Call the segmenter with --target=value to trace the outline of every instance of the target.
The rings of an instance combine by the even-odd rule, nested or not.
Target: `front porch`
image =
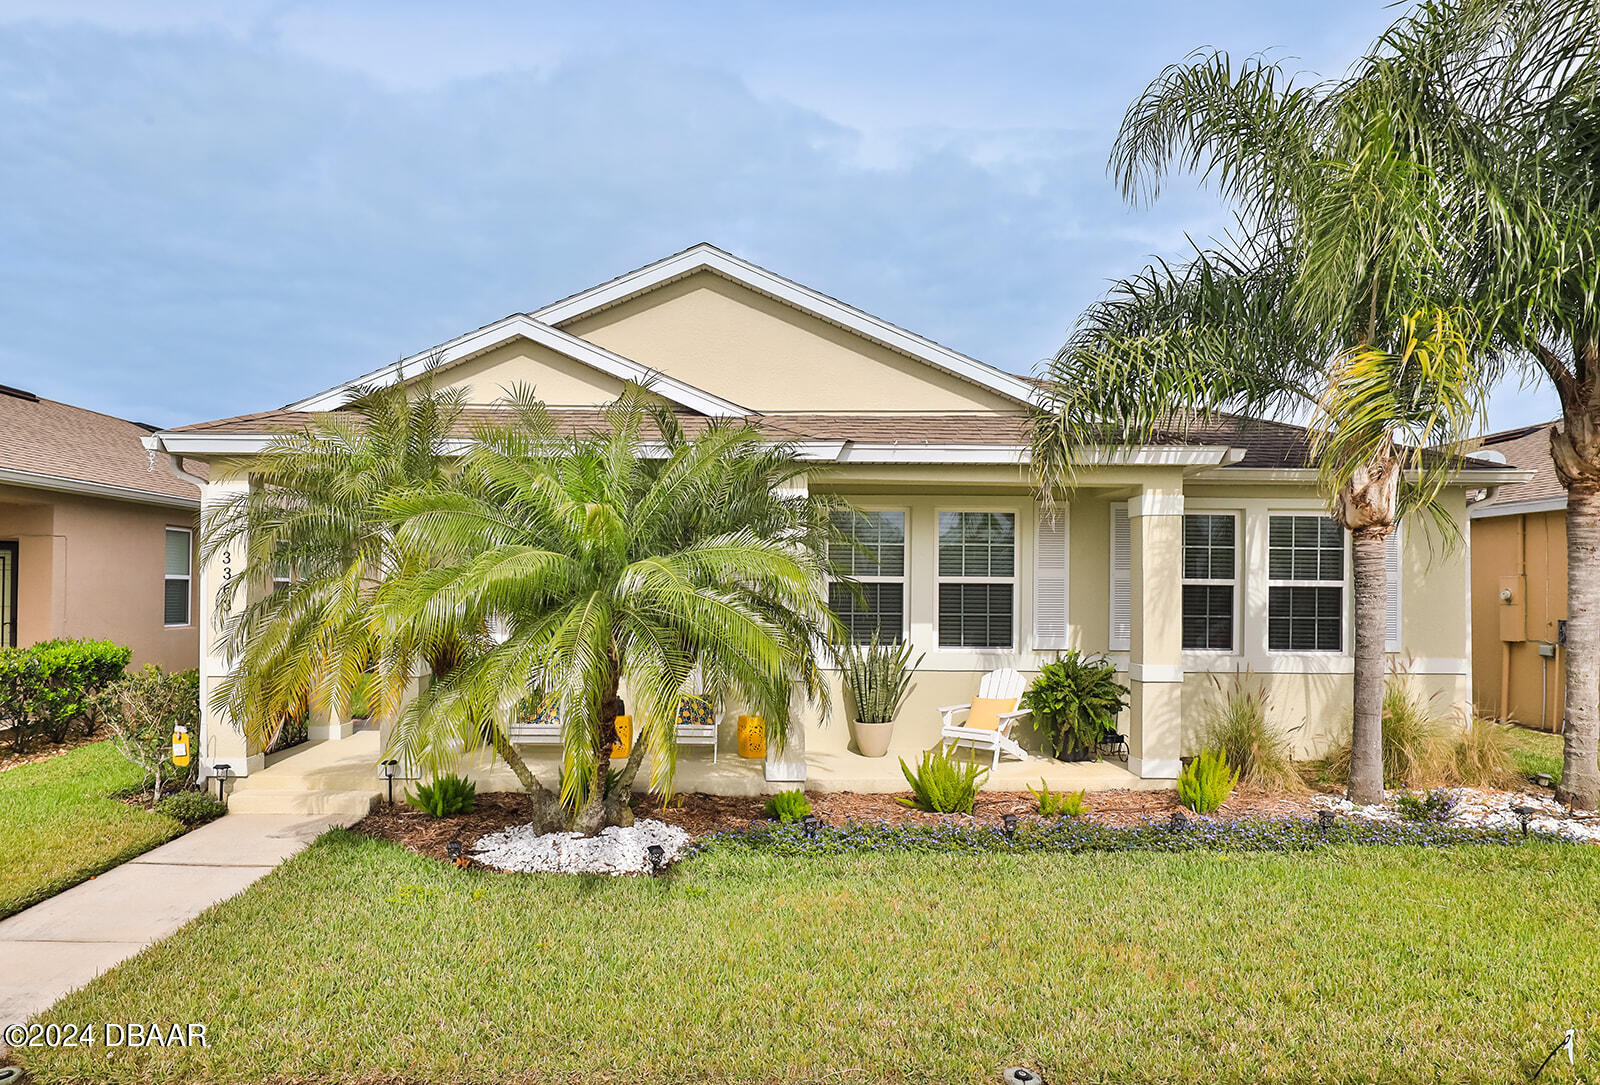
[[[230,809],[236,812],[322,814],[358,818],[386,796],[386,784],[380,773],[381,743],[377,728],[362,728],[344,738],[313,741],[266,757],[261,768],[230,781]],[[806,755],[806,780],[802,783],[768,781],[763,760],[739,758],[729,743],[724,743],[715,764],[705,747],[685,747],[679,751],[675,790],[725,796],[762,795],[795,788],[826,792],[900,792],[908,789],[897,757],[869,758],[843,750],[810,750]],[[1003,760],[984,783],[983,790],[1015,792],[1046,783],[1052,791],[1148,789],[1170,786],[1170,781],[1140,779],[1117,761],[1067,763],[1031,755],[1027,761]],[[484,792],[521,790],[514,774],[488,750],[464,759],[459,769]],[[517,747],[534,773],[547,786],[554,786],[559,774],[560,752],[555,744]],[[413,781],[396,779],[395,797],[399,802]],[[641,770],[635,790],[648,787],[649,764]]]

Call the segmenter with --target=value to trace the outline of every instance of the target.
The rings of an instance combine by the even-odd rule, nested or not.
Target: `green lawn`
[[[105,741],[78,747],[62,755],[0,772],[0,917],[7,916],[180,834],[184,828],[171,818],[136,809],[108,796],[114,792],[135,785],[143,774]]]
[[[1505,730],[1517,765],[1521,771],[1530,775],[1548,772],[1554,781],[1560,781],[1563,763],[1564,737],[1559,734],[1534,730],[1518,726],[1510,726]]]
[[[205,1022],[210,1049],[32,1050],[27,1059],[41,1081],[728,1082],[993,1082],[1004,1064],[1034,1065],[1053,1082],[1521,1081],[1569,1026],[1584,1040],[1600,1029],[1592,969],[1600,954],[1600,847],[1547,845],[1437,849],[1332,848],[1309,854],[875,855],[792,858],[730,852],[694,859],[665,880],[511,876],[459,871],[354,834],[337,830],[250,889],[57,1005],[46,1021]]]

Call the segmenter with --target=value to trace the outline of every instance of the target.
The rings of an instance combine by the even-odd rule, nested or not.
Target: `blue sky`
[[[907,4],[463,4],[7,0],[0,28],[0,383],[163,426],[272,408],[505,315],[533,308],[704,239],[1005,369],[1027,373],[1057,348],[1077,313],[1114,277],[1220,228],[1225,216],[1210,195],[1180,183],[1152,207],[1127,207],[1105,174],[1106,153],[1123,109],[1161,67],[1200,45],[1276,54],[1308,70],[1336,75],[1396,14],[1381,3]],[[1496,395],[1491,421],[1497,428],[1553,416],[1549,395],[1511,388]]]

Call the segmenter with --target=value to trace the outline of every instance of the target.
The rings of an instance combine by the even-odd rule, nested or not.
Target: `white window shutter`
[[[1068,513],[1065,505],[1058,505],[1051,510],[1039,504],[1035,510],[1036,531],[1034,552],[1033,593],[1034,650],[1065,650],[1068,646],[1068,610],[1067,606],[1068,572]]]
[[[1401,622],[1402,568],[1401,556],[1402,552],[1401,531],[1398,526],[1386,538],[1386,572],[1387,602],[1385,651],[1397,652],[1402,651]]]
[[[1129,650],[1131,646],[1131,539],[1128,503],[1120,502],[1111,504],[1110,575],[1110,617],[1109,644],[1110,650]]]

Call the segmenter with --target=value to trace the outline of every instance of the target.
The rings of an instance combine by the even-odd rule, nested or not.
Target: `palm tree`
[[[428,371],[411,382],[360,391],[343,410],[324,415],[302,430],[283,433],[260,455],[219,464],[218,473],[250,477],[251,487],[207,512],[202,548],[208,558],[224,550],[247,555],[219,590],[218,607],[225,614],[243,597],[244,604],[227,629],[228,648],[238,664],[212,698],[256,742],[266,746],[284,722],[314,708],[346,712],[359,685],[369,684],[368,698],[380,716],[394,716],[412,676],[424,667],[436,674],[447,672],[460,649],[453,644],[409,645],[377,636],[372,609],[378,585],[417,562],[397,541],[386,503],[392,496],[443,482],[457,471],[450,447],[462,417],[462,395],[455,391],[433,391]]]
[[[824,596],[828,503],[786,494],[785,487],[804,467],[746,423],[713,424],[692,438],[641,389],[633,387],[600,414],[591,428],[570,432],[525,389],[513,392],[509,420],[477,425],[458,472],[386,503],[398,547],[418,559],[385,581],[377,602],[380,639],[420,645],[467,644],[459,663],[404,709],[395,732],[395,749],[425,765],[441,765],[487,730],[501,734],[528,698],[555,704],[562,723],[565,764],[561,792],[573,826],[585,831],[632,820],[626,801],[645,754],[651,755],[651,788],[671,792],[679,701],[697,683],[706,694],[734,697],[763,718],[780,749],[790,723],[794,693],[826,703],[816,646],[836,641],[840,630]],[[607,771],[625,690],[640,735],[620,773]]]
[[[1139,443],[1192,430],[1226,412],[1313,420],[1313,450],[1332,515],[1352,534],[1355,675],[1350,798],[1361,803],[1382,799],[1381,706],[1385,667],[1386,538],[1410,511],[1428,510],[1447,532],[1454,527],[1436,500],[1456,469],[1460,442],[1479,427],[1490,368],[1482,360],[1477,321],[1456,305],[1458,252],[1441,226],[1447,205],[1439,178],[1415,152],[1399,99],[1380,75],[1360,70],[1342,81],[1300,85],[1278,65],[1254,59],[1236,67],[1225,53],[1209,51],[1164,71],[1126,114],[1112,154],[1111,165],[1128,199],[1154,198],[1173,164],[1197,171],[1235,206],[1237,232],[1178,266],[1154,263],[1087,311],[1049,369],[1053,403],[1033,432],[1035,467],[1047,492],[1072,482],[1074,465],[1086,448],[1107,443]],[[1444,445],[1444,454],[1423,453],[1428,445]]]
[[[1600,5],[1593,0],[1455,0],[1424,5],[1393,28],[1382,42],[1396,61],[1383,74],[1407,100],[1413,141],[1448,186],[1450,229],[1464,239],[1463,290],[1493,333],[1500,360],[1528,384],[1549,381],[1561,405],[1562,419],[1552,433],[1552,458],[1567,493],[1568,613],[1566,645],[1565,758],[1557,797],[1582,810],[1600,806],[1600,431]]]

